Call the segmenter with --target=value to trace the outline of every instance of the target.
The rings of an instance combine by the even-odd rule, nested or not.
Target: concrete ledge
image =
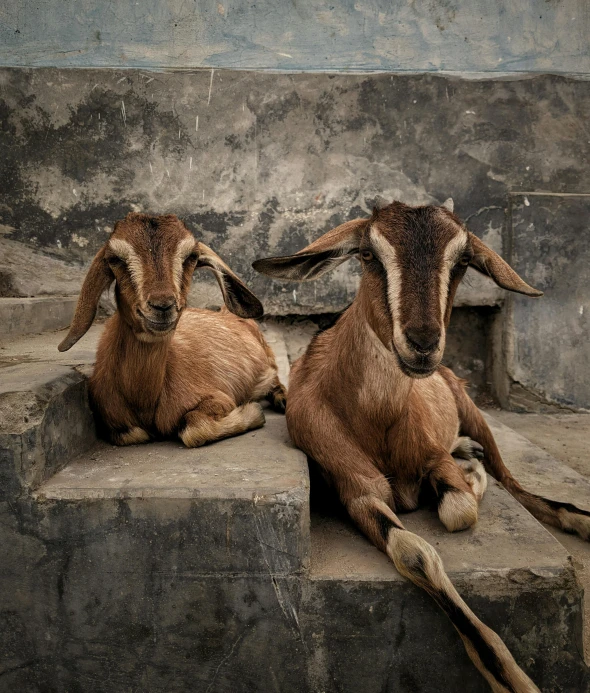
[[[483,413],[491,429],[506,465],[521,484],[530,492],[556,500],[573,503],[583,509],[590,511],[590,481],[579,473],[557,460],[550,454],[532,443],[526,438],[500,422],[488,413]]]
[[[15,498],[37,486],[61,468],[73,457],[89,447],[96,440],[93,419],[87,402],[87,385],[85,376],[69,366],[44,363],[28,363],[0,368],[0,500]]]
[[[466,656],[454,630],[432,601],[397,574],[390,562],[341,517],[314,515],[310,526],[308,473],[304,455],[289,444],[284,417],[268,412],[265,428],[193,451],[172,442],[117,448],[95,441],[82,370],[92,363],[99,325],[66,355],[57,353],[58,333],[7,342],[0,352],[0,574],[0,685],[23,691],[51,690],[95,693],[135,690],[168,691],[278,690],[282,693],[436,693],[488,690]],[[450,536],[428,509],[402,517],[405,524],[439,549],[452,580],[478,615],[501,634],[519,661],[544,690],[578,693],[589,689],[582,655],[582,593],[566,550],[498,485],[492,482],[481,508],[480,521],[473,530]],[[508,464],[522,481],[538,493],[554,462],[511,430],[494,429]],[[576,479],[553,467],[552,492],[565,498],[583,504],[570,488],[585,492]]]
[[[22,335],[63,329],[69,325],[73,316],[78,296],[65,296],[63,297],[16,298],[0,298],[0,339],[8,339]]]
[[[141,575],[147,544],[151,546],[151,562],[163,570],[172,565],[182,572],[209,573],[215,572],[287,574],[307,569],[309,560],[309,481],[305,455],[289,443],[284,416],[267,411],[267,423],[262,429],[197,449],[188,449],[173,442],[118,448],[102,444],[72,462],[39,488],[34,495],[44,516],[43,536],[50,540],[65,539],[90,546],[104,541],[104,551],[121,544],[127,547],[129,568],[138,572],[138,579],[150,579],[149,574]]]

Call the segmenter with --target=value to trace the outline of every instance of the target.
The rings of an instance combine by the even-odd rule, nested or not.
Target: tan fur
[[[458,461],[459,466],[462,468],[466,481],[470,485],[476,500],[481,501],[487,489],[488,481],[484,466],[478,459],[471,459],[470,460]]]
[[[117,444],[122,446],[143,443],[149,441],[150,437],[149,433],[140,427],[132,427],[127,431],[117,435]]]
[[[188,446],[200,445],[264,425],[264,413],[255,401],[267,396],[276,408],[284,411],[285,390],[278,379],[276,362],[256,323],[223,309],[219,312],[186,308],[186,299],[193,272],[198,265],[214,270],[229,307],[240,314],[261,314],[262,308],[257,299],[210,248],[197,241],[175,216],[155,217],[132,214],[116,225],[113,235],[97,256],[85,282],[70,333],[59,348],[68,349],[90,326],[100,294],[99,287],[116,280],[117,313],[107,321],[98,346],[94,372],[89,382],[90,395],[101,433],[117,445],[125,445],[178,435]]]
[[[242,433],[246,431],[262,427],[265,422],[264,412],[258,402],[251,402],[233,409],[223,418],[216,420],[204,415],[194,416],[188,415],[186,428],[179,434],[186,447],[197,447],[207,443]]]

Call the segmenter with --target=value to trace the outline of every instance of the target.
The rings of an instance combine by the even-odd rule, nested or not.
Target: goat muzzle
[[[162,335],[168,333],[176,327],[180,314],[175,303],[164,305],[154,305],[148,301],[148,310],[144,311],[137,309],[137,313],[140,318],[145,329],[149,333]]]

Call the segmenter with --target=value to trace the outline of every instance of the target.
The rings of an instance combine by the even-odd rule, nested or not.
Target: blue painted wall
[[[239,0],[142,0],[119,2],[112,0],[6,0],[0,7],[0,66],[26,66],[178,68],[213,67],[256,69],[328,71],[444,71],[502,73],[519,72],[590,73],[590,3],[586,0],[429,0],[423,2],[402,0],[260,0],[256,2]]]

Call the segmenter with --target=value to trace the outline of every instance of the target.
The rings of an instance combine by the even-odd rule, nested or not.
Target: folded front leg
[[[250,430],[262,427],[265,422],[265,417],[261,406],[255,402],[250,402],[239,406],[229,397],[222,393],[216,393],[203,398],[197,407],[186,413],[181,422],[178,432],[179,437],[187,447],[198,447],[210,442],[240,434]]]
[[[450,532],[460,531],[472,526],[478,521],[478,500],[483,495],[485,479],[485,473],[475,489],[473,485],[477,480],[480,470],[470,468],[470,482],[466,477],[466,471],[448,454],[442,454],[440,459],[435,462],[429,476],[429,480],[437,496],[438,512],[440,520]],[[478,460],[473,460],[474,465]]]

